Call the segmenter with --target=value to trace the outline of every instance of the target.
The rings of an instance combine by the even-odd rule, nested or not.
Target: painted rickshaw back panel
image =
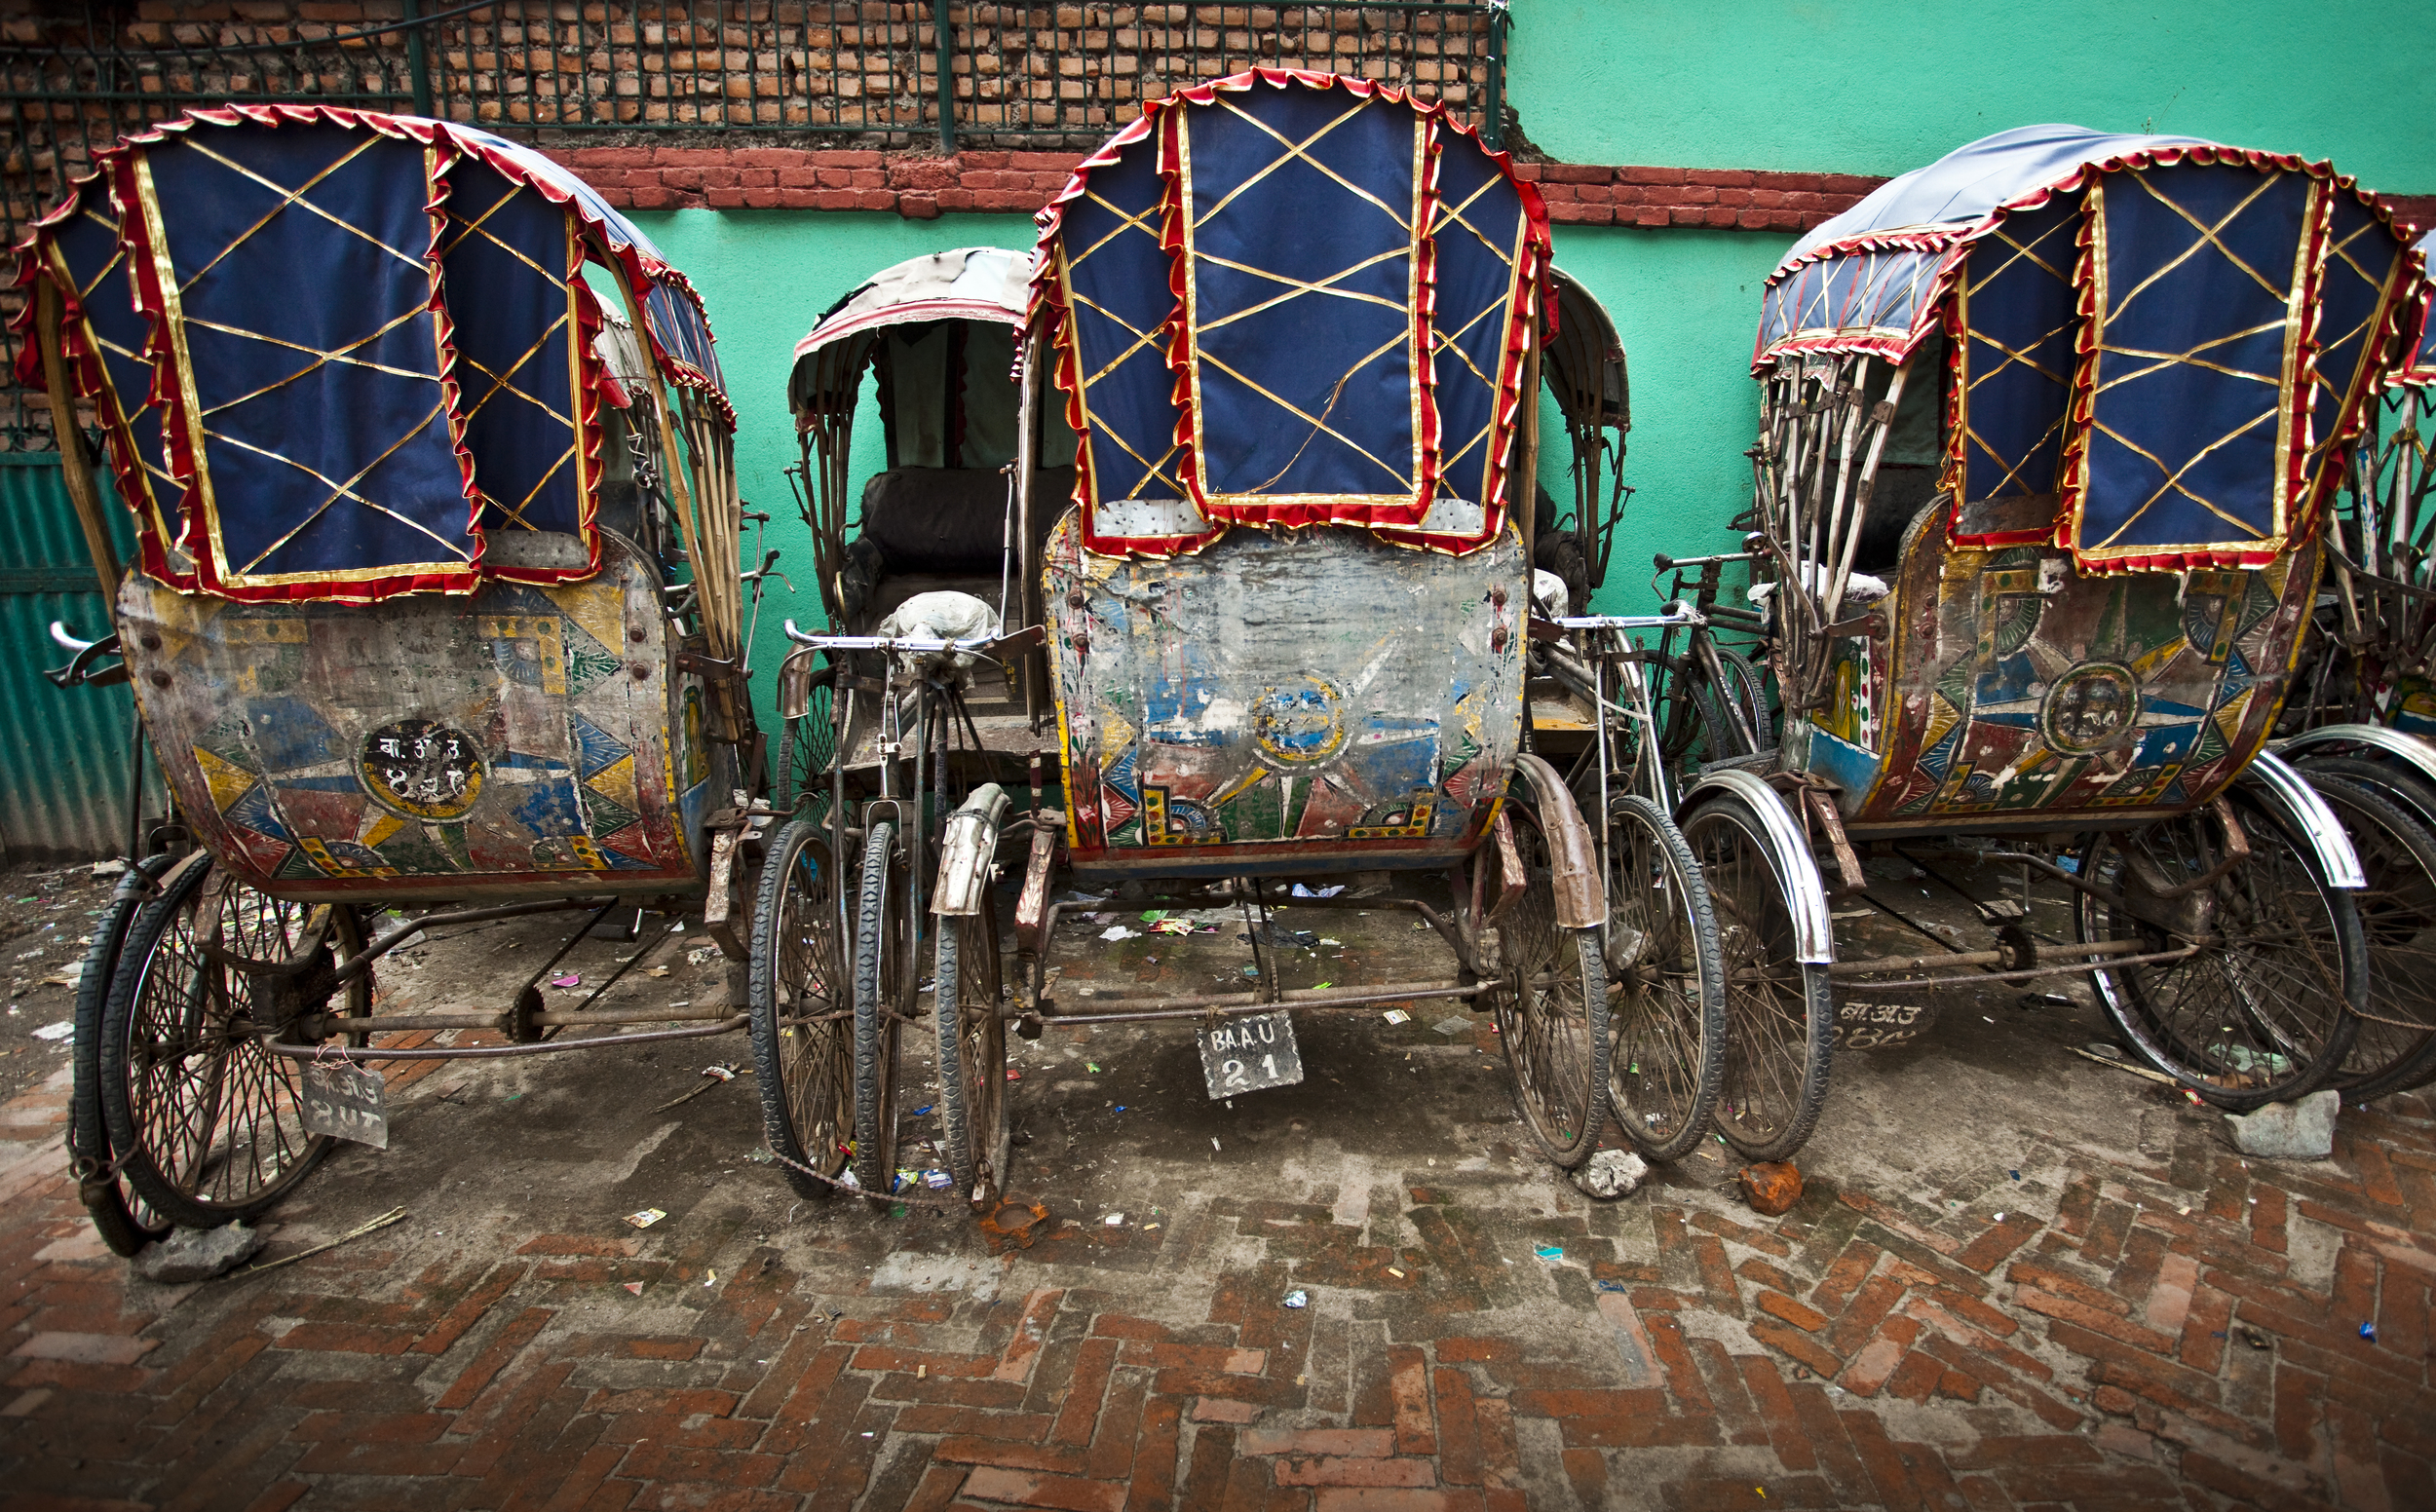
[[[1754,365],[1768,388],[1770,462],[1798,456],[1804,478],[1781,486],[1813,536],[1829,520],[1816,621],[1841,626],[1819,650],[1809,718],[1788,722],[1786,763],[1830,781],[1855,833],[2126,826],[2197,809],[2226,788],[2265,743],[2289,687],[2320,576],[2318,522],[2377,387],[2418,277],[2386,208],[2326,165],[2183,138],[2115,136],[2046,125],[1998,134],[1893,181],[1803,240],[1770,280]],[[1856,560],[1881,459],[1936,479],[1891,563]],[[1885,598],[1844,597],[1852,567],[1887,575]]]
[[[1362,533],[1323,528],[1284,535],[1237,530],[1197,554],[1162,562],[1086,553],[1072,512],[1049,538],[1047,578],[1054,677],[1069,789],[1069,843],[1077,871],[1171,876],[1445,865],[1469,851],[1491,815],[1519,744],[1524,628],[1519,541],[1510,525],[1491,547],[1464,558],[1387,546]]]
[[[1808,768],[1842,784],[1850,830],[2005,828],[2018,821],[2129,824],[2186,811],[2217,795],[2265,744],[2287,687],[2319,573],[2314,542],[2259,570],[2194,570],[2189,575],[2075,573],[2068,553],[2051,546],[1956,547],[1934,522],[1912,545],[1890,602],[1904,607],[1886,638],[1846,637],[1836,642],[1829,706],[1807,727]]]
[[[295,602],[241,604],[178,592],[133,574],[117,605],[137,699],[169,782],[205,844],[247,884],[289,900],[462,898],[552,892],[652,894],[698,889],[704,861],[700,830],[712,794],[699,679],[675,675],[656,583],[630,546],[604,532],[601,572],[585,582],[549,586],[490,581],[470,596],[395,598],[374,615],[353,606]]]

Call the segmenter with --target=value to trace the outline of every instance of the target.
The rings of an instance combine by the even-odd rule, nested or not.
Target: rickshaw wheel
[[[199,851],[165,877],[161,896],[141,910],[129,934],[105,1009],[97,1048],[98,1085],[111,1148],[131,1188],[160,1218],[183,1227],[206,1228],[259,1215],[286,1194],[328,1153],[333,1139],[304,1131],[302,1114],[303,1062],[273,1052],[253,1022],[253,982],[204,955],[199,932],[210,858]],[[228,907],[261,960],[291,925],[299,935],[310,911],[240,888]],[[348,985],[344,1017],[369,1013],[372,985],[368,972]],[[332,932],[342,950],[361,943],[361,926],[352,909],[341,907]]]
[[[1556,923],[1550,848],[1536,801],[1519,782],[1505,803],[1525,877],[1525,889],[1498,919],[1505,978],[1495,995],[1496,1014],[1518,1112],[1549,1158],[1562,1169],[1578,1166],[1589,1156],[1603,1125],[1610,1018],[1599,928],[1567,929]],[[1477,865],[1498,866],[1496,848],[1483,847]]]
[[[997,922],[991,900],[985,894],[979,914],[941,919],[937,944],[935,1016],[941,1133],[947,1166],[959,1189],[978,1207],[995,1199],[1004,1189],[1009,1130],[1007,1097],[1005,1021],[1000,1017],[1002,975]]]
[[[2357,851],[2368,887],[2350,896],[2361,920],[2369,960],[2369,1001],[2350,1052],[2329,1080],[2353,1107],[2436,1079],[2436,833],[2400,804],[2374,787],[2312,769],[2303,769],[2310,782],[2335,813]]]
[[[1609,915],[1604,961],[1613,1004],[1607,1084],[1611,1110],[1631,1146],[1649,1159],[1670,1162],[1690,1152],[1701,1138],[1724,1077],[1726,1052],[1725,975],[1712,906],[1685,839],[1667,816],[1645,797],[1617,797],[1608,809],[1606,887]]]
[[[1700,805],[1681,828],[1709,889],[1726,981],[1726,1068],[1711,1118],[1715,1130],[1737,1152],[1752,1160],[1784,1160],[1807,1142],[1823,1109],[1829,1084],[1834,1003],[1826,966],[1799,962],[1787,880],[1779,875],[1757,816],[1738,800],[1723,796]]]
[[[2149,954],[2194,943],[2201,948],[2182,960],[2091,970],[2092,985],[2108,1016],[2132,1049],[2219,1108],[2239,1112],[2296,1098],[2317,1088],[2344,1062],[2358,1030],[2357,1011],[2367,1005],[2367,949],[2359,916],[2348,893],[2331,889],[2303,845],[2238,784],[2227,795],[2249,843],[2251,856],[2187,898],[2153,899],[2140,916],[2083,892],[2075,896],[2076,932],[2081,941],[2134,940]],[[2211,806],[2125,835],[2097,834],[2083,848],[2079,875],[2101,888],[2136,895],[2140,877],[2195,877],[2215,867],[2227,851],[2227,839]],[[2158,920],[2167,913],[2180,916],[2179,926]]]
[[[884,1201],[894,1189],[896,1139],[894,1101],[901,1024],[913,988],[909,865],[893,821],[872,823],[858,879],[859,895],[855,949],[854,1173],[865,1194]]]
[[[780,813],[800,813],[807,817],[817,817],[825,811],[829,773],[835,744],[832,693],[826,682],[812,687],[807,714],[784,720],[781,732],[774,805]]]
[[[779,829],[758,882],[748,984],[750,1033],[768,1143],[775,1153],[833,1179],[844,1169],[853,1133],[852,1011],[833,866],[824,831],[811,819],[795,819]],[[826,1198],[833,1186],[787,1165],[789,1185],[804,1197]]]
[[[147,1243],[166,1237],[174,1227],[131,1191],[118,1173],[100,1174],[112,1159],[98,1091],[98,1046],[108,997],[127,934],[143,904],[143,889],[167,871],[175,858],[165,855],[146,858],[126,874],[96,922],[75,997],[72,1079],[68,1135],[70,1158],[79,1176],[79,1193],[99,1236],[113,1253],[132,1258]]]
[[[1726,676],[1725,698],[1743,715],[1754,735],[1756,752],[1768,752],[1775,749],[1776,737],[1774,723],[1768,705],[1765,679],[1757,667],[1744,656],[1722,645],[1713,647]]]

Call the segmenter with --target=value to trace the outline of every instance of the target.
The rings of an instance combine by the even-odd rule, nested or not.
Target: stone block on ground
[[[167,1240],[148,1245],[132,1262],[133,1269],[147,1280],[168,1286],[209,1280],[247,1261],[261,1249],[268,1236],[244,1223],[234,1223],[212,1229],[176,1228]]]
[[[2335,1125],[2341,1103],[2341,1093],[2332,1089],[2312,1093],[2294,1102],[2269,1104],[2246,1115],[2227,1115],[2235,1145],[2245,1154],[2266,1158],[2310,1160],[2327,1158],[2333,1153]]]
[[[1634,1193],[1649,1174],[1649,1165],[1636,1153],[1622,1150],[1602,1150],[1593,1154],[1586,1164],[1572,1174],[1573,1183],[1585,1194],[1599,1200],[1616,1200]]]

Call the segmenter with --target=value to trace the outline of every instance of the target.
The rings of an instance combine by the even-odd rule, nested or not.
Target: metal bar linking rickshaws
[[[804,341],[792,382],[827,630],[801,630],[780,682],[788,768],[828,772],[797,787],[763,872],[752,961],[754,1026],[771,1143],[802,1190],[887,1195],[927,1184],[945,1201],[986,1203],[1007,1182],[1007,1036],[1119,1022],[1198,1025],[1214,1097],[1270,1083],[1288,1015],[1444,1002],[1494,1016],[1525,1122],[1557,1165],[1586,1160],[1604,1127],[1616,1022],[1639,1014],[1688,1014],[1694,1061],[1711,1052],[1725,991],[1690,853],[1652,795],[1630,808],[1635,864],[1613,868],[1609,792],[1576,787],[1529,745],[1535,558],[1548,561],[1554,614],[1589,590],[1623,493],[1584,494],[1564,522],[1535,520],[1540,367],[1557,312],[1540,196],[1443,109],[1357,80],[1260,69],[1160,99],[1085,162],[1047,211],[1025,287],[1001,253],[960,251],[893,268],[848,295]],[[1057,877],[1091,889],[1137,884],[1145,900],[1240,911],[1255,954],[1242,990],[1171,995],[1056,991]],[[1281,987],[1266,909],[1300,879],[1415,870],[1446,873],[1449,896],[1294,897],[1293,906],[1404,910],[1446,944],[1456,970],[1362,986]],[[1609,328],[1569,367],[1581,444],[1620,465],[1623,357]],[[859,535],[848,542],[849,427],[866,382],[889,423],[889,467],[859,493]],[[935,1122],[900,1132],[898,1038],[926,1021],[936,1049]],[[1534,536],[1547,525],[1563,538],[1540,559]],[[1012,890],[992,885],[1003,850]]]
[[[2323,164],[2185,138],[2031,126],[1988,138],[1892,181],[1800,241],[1767,283],[1752,371],[1763,391],[1740,549],[1656,564],[1698,620],[1664,644],[1659,742],[1684,783],[1683,829],[1708,877],[1730,977],[1731,1054],[1716,1125],[1744,1152],[1781,1157],[1808,1137],[1824,1101],[1832,1047],[1914,1040],[1924,995],[2085,973],[2123,1044],[2210,1102],[2238,1111],[2307,1092],[2342,1066],[2369,998],[2356,855],[2327,803],[2265,745],[2286,695],[2325,557],[2315,526],[2393,353],[2384,336],[2415,277],[2407,245],[2380,204]],[[1875,863],[1963,892],[1989,931],[1984,946],[1909,925],[1871,882]],[[1830,901],[1910,929],[1899,952],[1841,950]],[[1746,649],[1774,691],[1763,698],[1719,648]],[[2040,889],[2069,903],[2069,920],[2034,913]]]
[[[2333,808],[2359,851],[2366,884],[2358,895],[2372,964],[2372,989],[2352,1049],[2329,1081],[2355,1104],[2436,1080],[2436,500],[2425,434],[2430,395],[2436,393],[2436,333],[2429,329],[2425,263],[2436,236],[2416,244],[2410,284],[2390,334],[2403,355],[2379,392],[2364,403],[2341,488],[2322,521],[2328,567],[2280,724],[2278,749],[2303,771]]]
[[[314,107],[202,110],[116,143],[28,240],[19,278],[30,290],[26,376],[49,387],[68,484],[114,609],[114,632],[77,648],[59,683],[131,680],[141,726],[171,798],[172,821],[140,838],[78,999],[70,1150],[103,1237],[127,1251],[173,1224],[207,1227],[256,1214],[295,1187],[347,1126],[330,1063],[522,1054],[716,1033],[742,1025],[730,1004],[594,1008],[611,981],[544,1002],[541,966],[490,1009],[417,1012],[375,998],[373,968],[389,952],[457,926],[542,913],[702,909],[713,934],[742,955],[738,844],[748,832],[759,742],[744,682],[745,618],[759,576],[742,572],[729,409],[701,299],[645,237],[560,166],[485,132],[434,121]],[[73,418],[81,402],[97,419],[114,507]],[[135,559],[115,558],[105,510],[133,515]]]

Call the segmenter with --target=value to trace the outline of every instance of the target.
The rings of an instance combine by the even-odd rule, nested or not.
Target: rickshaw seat
[[[996,469],[906,468],[877,472],[865,485],[862,501],[860,536],[880,548],[888,573],[997,574],[1001,566],[1008,497],[1007,477]],[[1033,498],[1057,503],[1057,508],[1042,510],[1034,531],[1036,548],[1072,491],[1075,471],[1069,467],[1036,472]]]

